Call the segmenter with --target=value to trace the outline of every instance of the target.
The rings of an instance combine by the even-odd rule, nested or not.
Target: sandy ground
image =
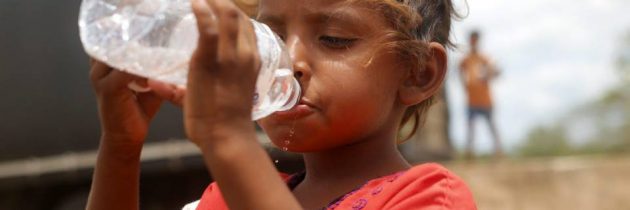
[[[495,161],[487,160],[465,162],[461,161],[445,163],[446,167],[452,170],[467,182],[473,193],[480,210],[545,210],[549,209],[562,210],[630,210],[630,156],[586,156],[584,157],[569,157],[516,160],[507,159]]]

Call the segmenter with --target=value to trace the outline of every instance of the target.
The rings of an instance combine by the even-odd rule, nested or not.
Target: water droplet
[[[291,129],[289,131],[289,135],[287,140],[286,138],[283,142],[284,146],[283,144],[282,150],[286,152],[287,150],[288,152],[288,145],[292,144],[291,143],[291,141],[295,133],[295,126],[297,118],[297,116],[293,121]]]

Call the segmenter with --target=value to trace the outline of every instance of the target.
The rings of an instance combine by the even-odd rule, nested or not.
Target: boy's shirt
[[[490,81],[496,72],[492,63],[489,59],[482,55],[469,55],[460,63],[460,68],[465,85],[466,91],[468,95],[468,104],[470,107],[483,108],[492,108],[492,102],[490,86]]]
[[[355,210],[407,210],[411,209],[434,210],[444,210],[449,209],[460,210],[475,210],[476,208],[472,194],[464,182],[458,177],[443,167],[437,164],[422,164],[405,171],[374,179],[369,181],[355,190],[346,194],[331,202],[325,209],[331,210],[335,209],[342,210],[348,209]],[[200,201],[188,205],[182,210],[229,210],[226,205],[216,183],[212,183],[205,191]],[[288,177],[284,175],[286,183],[299,183],[299,177],[295,176]]]

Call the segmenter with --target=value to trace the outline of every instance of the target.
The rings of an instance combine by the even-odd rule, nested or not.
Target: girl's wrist
[[[123,135],[103,134],[101,137],[99,148],[99,153],[105,154],[109,157],[113,157],[121,160],[128,161],[139,160],[141,153],[143,145],[143,139],[139,139]]]
[[[144,135],[137,134],[124,132],[115,132],[103,131],[101,135],[101,140],[114,140],[132,142],[138,142],[143,140],[144,139]]]
[[[247,132],[220,139],[215,139],[207,143],[200,145],[200,148],[206,164],[207,168],[214,168],[216,164],[235,163],[241,162],[239,160],[257,152],[256,150],[262,150],[261,146],[257,140],[256,134]]]
[[[219,151],[232,150],[232,149],[239,150],[241,149],[234,147],[239,147],[243,145],[247,145],[250,143],[258,143],[256,135],[255,127],[251,121],[244,124],[224,125],[218,125],[213,128],[211,132],[206,135],[200,135],[193,139],[192,140],[197,143],[200,148],[204,154],[209,153],[215,154]]]

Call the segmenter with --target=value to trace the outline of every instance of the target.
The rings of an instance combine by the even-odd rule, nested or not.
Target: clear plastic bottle
[[[192,12],[190,0],[83,0],[80,11],[79,24],[81,41],[87,53],[94,58],[104,62],[113,67],[140,76],[162,81],[184,87],[187,79],[188,63],[197,44],[198,34],[196,20]],[[264,24],[251,20],[255,30],[261,63],[261,67],[257,81],[252,115],[254,120],[262,118],[276,111],[288,110],[298,103],[300,95],[300,87],[291,70],[291,61],[282,41]]]

